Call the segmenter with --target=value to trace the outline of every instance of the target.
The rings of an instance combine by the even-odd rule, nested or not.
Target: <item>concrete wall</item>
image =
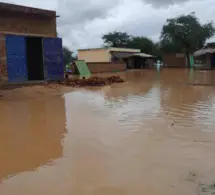
[[[99,48],[97,49],[93,49],[79,50],[78,53],[78,59],[80,60],[84,60],[88,63],[97,63],[101,62],[104,63],[111,62],[111,52],[124,52],[139,53],[140,51],[139,49],[135,49],[121,48]]]
[[[186,65],[186,56],[185,58],[184,54],[165,54],[161,57],[163,57],[163,63],[164,67],[185,67]]]
[[[90,49],[88,50],[79,50],[78,53],[78,60],[84,60],[88,63],[100,63],[98,62],[106,63],[110,62],[111,58],[111,56],[108,49]]]
[[[126,68],[126,64],[121,64],[105,63],[87,63],[90,71],[93,73],[96,73],[111,72],[124,71]]]
[[[1,12],[0,15],[0,33],[9,34],[25,35],[29,35],[47,37],[55,37],[57,36],[56,27],[56,19],[55,17],[50,19],[44,18],[39,18],[32,16],[28,16],[28,17],[20,15],[10,14],[1,16]]]

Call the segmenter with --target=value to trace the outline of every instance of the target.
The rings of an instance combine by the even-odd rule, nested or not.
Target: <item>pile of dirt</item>
[[[60,82],[60,84],[68,86],[76,87],[91,86],[102,86],[109,85],[115,83],[121,83],[126,82],[123,79],[118,76],[105,77],[101,77],[95,76],[93,77],[91,77],[87,79],[83,78],[84,79],[70,79],[70,80],[68,79],[64,81]]]

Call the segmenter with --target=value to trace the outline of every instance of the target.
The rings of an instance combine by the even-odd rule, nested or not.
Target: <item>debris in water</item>
[[[73,79],[67,80],[60,82],[60,84],[68,86],[76,87],[91,86],[102,86],[109,85],[115,83],[121,83],[126,82],[123,79],[118,76],[104,77],[99,77],[95,76],[93,77],[81,79]]]

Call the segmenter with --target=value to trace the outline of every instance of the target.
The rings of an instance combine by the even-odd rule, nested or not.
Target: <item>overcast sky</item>
[[[215,23],[215,0],[132,0],[110,0],[106,1],[102,0],[52,0],[48,1],[42,0],[11,0],[11,2],[18,4],[48,9],[56,10],[60,18],[58,18],[58,32],[63,39],[63,43],[71,49],[74,50],[78,48],[83,48],[100,47],[102,44],[101,36],[105,33],[116,30],[119,31],[125,31],[132,35],[147,36],[151,38],[155,41],[158,41],[161,29],[167,18],[171,18],[180,14],[188,14],[194,11],[201,22],[207,22],[213,20]],[[10,1],[4,0],[6,2]]]

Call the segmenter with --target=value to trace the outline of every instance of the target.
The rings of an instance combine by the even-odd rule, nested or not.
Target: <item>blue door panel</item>
[[[26,44],[25,37],[21,36],[7,35],[6,38],[6,44],[7,58],[8,78],[9,82],[20,82],[27,81],[28,79],[27,67],[26,62]]]
[[[43,48],[44,66],[44,71],[45,79],[48,80],[62,80],[64,77],[63,57],[62,44],[62,39],[58,38],[43,38]]]

